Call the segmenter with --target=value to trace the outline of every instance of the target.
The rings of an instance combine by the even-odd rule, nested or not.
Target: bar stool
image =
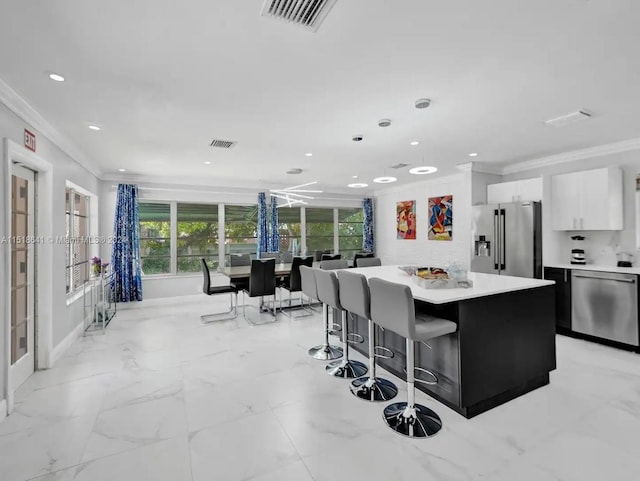
[[[437,433],[442,428],[442,422],[439,416],[429,408],[415,403],[415,363],[414,342],[425,341],[457,331],[457,325],[452,321],[425,315],[416,316],[414,300],[409,286],[390,282],[377,278],[370,278],[369,283],[371,299],[371,317],[375,323],[406,338],[407,387],[408,393],[408,402],[401,402],[388,405],[384,410],[383,416],[387,425],[397,433],[413,438],[429,437]],[[437,384],[437,377],[431,372],[436,381],[430,384]]]
[[[393,353],[389,349],[375,345],[375,327],[370,314],[370,295],[369,288],[365,275],[351,272],[347,270],[341,270],[338,274],[340,297],[343,308],[352,313],[368,320],[369,368],[369,376],[356,379],[351,383],[350,390],[358,398],[369,401],[388,401],[397,395],[398,390],[394,383],[384,378],[376,377],[376,357],[389,358],[393,357]],[[376,349],[383,349],[391,353],[391,355],[384,355],[376,353]]]
[[[328,260],[322,260],[320,263],[320,269],[325,270],[331,270],[344,269],[348,268],[348,261],[345,259],[332,259]]]
[[[322,308],[322,318],[324,322],[324,344],[309,349],[308,354],[312,357],[319,360],[334,360],[343,356],[343,350],[336,346],[330,345],[329,340],[329,332],[330,334],[328,315],[328,306],[323,303]],[[300,269],[302,292],[310,299],[318,299],[317,287],[314,269],[310,267],[302,265]]]
[[[347,312],[343,307],[340,302],[339,286],[338,279],[335,272],[327,270],[316,270],[315,274],[319,299],[324,305],[328,305],[341,313],[342,325],[342,348],[344,355],[342,360],[333,362],[326,366],[327,372],[332,376],[344,378],[358,378],[367,373],[367,367],[361,362],[349,359],[349,342],[357,342],[349,339],[350,334],[348,330],[347,317]]]
[[[360,258],[355,260],[354,263],[354,267],[358,268],[367,267],[374,267],[381,266],[381,262],[380,258],[371,257],[368,257],[364,258]]]

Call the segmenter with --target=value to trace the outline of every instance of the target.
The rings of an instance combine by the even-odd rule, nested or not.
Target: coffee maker
[[[571,251],[571,259],[570,263],[576,265],[586,265],[586,258],[585,253],[582,242],[586,238],[583,236],[577,235],[571,237],[573,243],[573,247]]]

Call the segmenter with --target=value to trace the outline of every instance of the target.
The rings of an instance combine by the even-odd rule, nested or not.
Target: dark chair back
[[[354,265],[355,265],[357,260],[361,258],[367,258],[374,257],[374,253],[360,252],[356,253],[355,252],[354,261]]]
[[[341,259],[341,254],[330,254],[324,253],[326,254],[322,254],[321,260],[323,261],[328,260],[337,260]]]
[[[286,287],[289,291],[294,292],[298,292],[302,291],[302,284],[300,268],[303,266],[312,267],[313,263],[313,257],[294,257],[293,260],[290,274],[288,284]]]
[[[252,260],[249,282],[249,288],[248,293],[249,297],[265,296],[274,295],[275,293],[276,282],[275,275],[275,267],[276,261],[273,259],[259,259]]]
[[[378,258],[372,257],[368,257],[370,258],[360,258],[355,260],[355,266],[353,266],[357,268],[364,267],[368,267],[381,266],[381,260]]]
[[[209,294],[211,282],[210,281],[210,272],[207,264],[205,259],[201,257],[201,261],[204,278],[203,283],[203,292],[208,295]]]

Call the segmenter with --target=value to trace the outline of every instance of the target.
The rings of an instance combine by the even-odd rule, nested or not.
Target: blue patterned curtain
[[[270,219],[270,228],[268,244],[268,248],[269,252],[279,252],[280,248],[279,230],[278,213],[277,202],[277,198],[271,196],[271,201],[270,208],[271,206]]]
[[[374,223],[373,200],[372,198],[365,198],[363,201],[364,221],[363,222],[363,252],[374,252]]]
[[[114,239],[112,247],[111,262],[114,275],[114,293],[116,302],[142,301],[142,287],[140,263],[139,219],[138,204],[138,185],[120,184],[118,186],[113,235]]]
[[[258,193],[258,208],[257,241],[257,255],[260,259],[262,253],[268,252],[268,222],[267,215],[266,196],[264,192]]]

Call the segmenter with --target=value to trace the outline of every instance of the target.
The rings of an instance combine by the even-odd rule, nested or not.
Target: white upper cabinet
[[[553,176],[551,180],[551,206],[553,230],[623,230],[623,218],[622,171],[617,167],[608,167]]]
[[[487,188],[487,203],[491,204],[500,203],[506,203],[522,201],[542,201],[542,178],[534,178],[488,185]]]

